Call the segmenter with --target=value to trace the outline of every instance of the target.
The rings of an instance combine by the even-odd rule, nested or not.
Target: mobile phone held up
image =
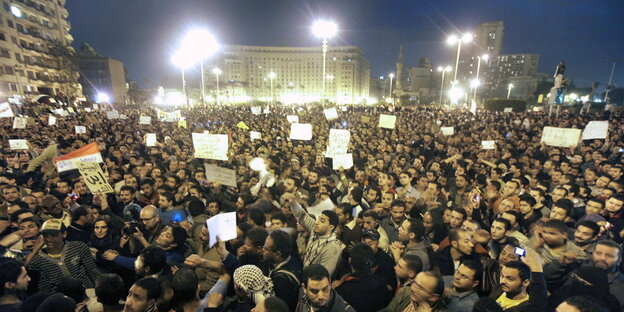
[[[520,257],[525,257],[526,255],[526,250],[519,247],[516,247],[514,251],[516,255],[517,254]]]

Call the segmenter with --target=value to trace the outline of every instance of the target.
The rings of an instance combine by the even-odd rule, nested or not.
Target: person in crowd
[[[424,240],[424,227],[423,222],[415,218],[409,218],[411,219],[404,220],[399,230],[399,242],[394,242],[391,248],[391,254],[396,261],[401,258],[402,255],[409,254],[418,256],[421,260],[423,270],[429,270],[431,264],[430,257],[432,251],[428,245]]]
[[[150,312],[157,311],[157,301],[160,297],[162,291],[160,282],[156,278],[150,277],[144,277],[133,284],[129,290],[124,305],[123,312]]]
[[[270,233],[265,240],[263,248],[263,258],[264,262],[269,264],[270,270],[268,275],[272,280],[274,284],[275,294],[286,302],[290,310],[294,310],[296,308],[301,277],[301,265],[297,259],[292,256],[293,252],[293,244],[292,237],[284,231],[277,230]]]
[[[8,258],[2,257],[0,260],[0,311],[19,311],[21,307],[23,296],[26,292],[30,279],[26,270],[22,263],[18,260],[13,258]]]
[[[444,293],[445,285],[442,277],[439,273],[430,271],[424,271],[419,273],[410,285],[402,287],[387,307],[380,311],[385,312],[422,311],[447,311],[447,301],[444,297]]]
[[[302,283],[297,306],[295,312],[301,312],[318,310],[327,311],[334,311],[355,312],[356,310],[347,303],[331,286],[330,272],[325,267],[319,264],[311,264],[304,268],[302,278]]]
[[[480,283],[480,281],[483,271],[482,265],[480,263],[469,260],[465,260],[460,263],[455,273],[452,277],[444,277],[444,281],[445,285],[450,286],[445,293],[449,300],[448,305],[448,310],[454,312],[467,311],[471,311],[479,298],[476,291]]]
[[[390,210],[390,218],[387,218],[381,221],[381,226],[384,230],[388,236],[388,239],[390,244],[396,241],[399,241],[399,229],[401,225],[406,218],[407,207],[404,201],[400,200],[396,200],[392,202]]]
[[[124,308],[122,304],[120,304],[121,300],[124,299],[126,293],[124,283],[121,277],[116,274],[103,274],[101,278],[95,282],[95,293],[98,302],[102,304],[103,310],[105,312],[121,312]]]

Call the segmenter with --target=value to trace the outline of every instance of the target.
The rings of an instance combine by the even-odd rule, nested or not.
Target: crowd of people
[[[321,106],[296,107],[275,105],[257,115],[248,106],[191,108],[180,111],[187,124],[162,121],[154,109],[120,109],[121,119],[107,119],[106,111],[79,108],[52,123],[48,119],[59,111],[43,105],[14,107],[14,113],[29,117],[26,129],[12,129],[13,118],[0,118],[2,132],[0,170],[0,311],[298,311],[377,311],[400,312],[433,311],[624,311],[624,280],[621,245],[624,240],[624,165],[623,114],[611,113],[607,138],[581,141],[570,149],[546,145],[540,142],[543,126],[583,129],[589,121],[601,119],[600,114],[564,112],[553,118],[542,112],[505,113],[425,106],[412,107],[350,106],[338,110],[340,118],[327,121]],[[102,158],[101,168],[114,192],[93,194],[78,170],[58,171],[54,159],[96,142]],[[228,161],[196,158],[191,133],[228,134]],[[331,157],[325,157],[330,129],[349,129],[351,136],[348,149],[353,156],[353,168],[334,168]],[[236,214],[236,239],[212,241],[206,221],[222,212]],[[291,140],[287,115],[298,115],[300,122],[313,124],[312,140]],[[206,163],[236,170],[236,188],[206,177]],[[396,115],[395,129],[380,128],[377,123],[380,114]],[[27,139],[28,149],[10,150],[9,139]],[[253,158],[261,158],[268,170],[261,174],[248,165]],[[148,147],[144,136],[154,132],[158,141]],[[482,141],[496,141],[495,149],[482,149]],[[440,127],[454,127],[454,135],[443,135]],[[152,116],[150,124],[139,124],[140,116]],[[75,134],[75,126],[86,126],[86,133]],[[260,139],[251,139],[250,130],[262,133]]]

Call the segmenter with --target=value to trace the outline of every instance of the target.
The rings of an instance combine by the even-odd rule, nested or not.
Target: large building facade
[[[0,90],[2,97],[11,100],[16,100],[22,97],[28,99],[39,94],[45,94],[53,96],[82,96],[81,88],[78,82],[78,75],[70,59],[73,52],[71,45],[73,38],[70,34],[70,25],[68,21],[68,11],[64,8],[65,0],[13,0],[10,4],[6,1],[0,9]]]
[[[513,83],[514,77],[533,77],[537,75],[537,70],[539,62],[539,54],[510,54],[508,55],[500,55],[493,59],[487,69],[487,76],[489,77],[490,85],[490,92],[492,97],[501,97],[507,92],[508,84]]]
[[[482,85],[489,85],[490,76],[484,75],[485,70],[491,63],[483,59],[479,65],[479,57],[487,54],[490,60],[494,59],[500,55],[503,43],[504,25],[502,21],[482,23],[478,25],[471,43],[462,43],[458,67],[457,79],[462,86],[469,86],[471,80],[476,79],[477,70],[480,64],[479,74]],[[456,48],[453,55],[453,59],[451,64],[455,65],[457,54]]]
[[[329,47],[326,60],[325,90],[323,95],[323,62],[321,47],[272,47],[229,45],[222,48],[213,65],[221,69],[222,73],[218,76],[219,82],[219,98],[221,102],[238,102],[261,101],[268,102],[272,100],[284,103],[301,103],[318,102],[323,98],[329,101],[343,104],[364,102],[369,98],[370,78],[370,67],[360,48],[352,46]],[[204,67],[206,79],[206,89],[211,91],[213,99],[217,93],[217,76],[213,72],[213,66]]]
[[[77,61],[80,72],[80,82],[83,87],[83,92],[86,97],[92,101],[98,101],[98,94],[104,94],[110,98],[111,103],[120,104],[126,103],[127,97],[127,93],[125,71],[123,63],[117,60],[99,55],[93,48],[85,44],[77,54]]]

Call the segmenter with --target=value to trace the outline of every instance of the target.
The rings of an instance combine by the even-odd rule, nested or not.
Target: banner
[[[146,133],[145,142],[147,147],[151,147],[156,146],[157,140],[156,134],[154,133],[148,133],[147,135]]]
[[[5,103],[0,103],[0,118],[7,117],[14,117],[14,115],[11,108],[9,103],[7,102],[3,102]]]
[[[215,165],[205,164],[205,170],[206,180],[210,182],[214,181],[227,186],[237,187],[236,178],[236,170],[220,167]]]
[[[214,134],[196,133],[192,133],[193,144],[195,152],[194,155],[195,158],[199,158],[219,160],[228,160],[227,151],[228,153],[228,135],[224,134]]]
[[[70,170],[78,169],[74,163],[75,162],[103,162],[98,146],[99,145],[96,142],[85,145],[78,149],[65,155],[55,158],[55,162],[57,169],[59,173]]]
[[[489,140],[491,141],[481,141],[482,149],[495,149],[495,141],[493,140]]]
[[[312,125],[310,124],[306,124],[292,123],[291,126],[290,139],[293,140],[311,140],[313,135],[312,132]]]
[[[97,162],[86,162],[76,161],[75,165],[78,169],[86,184],[92,194],[101,194],[110,193],[114,191],[112,187],[108,182],[100,166]]]
[[[250,139],[253,140],[257,139],[261,139],[261,133],[259,132],[254,131],[250,131]]]
[[[378,125],[380,128],[395,129],[396,120],[396,116],[392,115],[390,115],[380,114],[379,120],[379,124]]]
[[[580,129],[565,128],[549,127],[544,127],[541,139],[541,143],[543,143],[546,145],[560,147],[564,147],[568,148],[577,146],[580,138],[581,133]]]
[[[603,139],[607,138],[609,125],[609,121],[590,121],[586,126],[582,134],[582,140],[599,139]]]

